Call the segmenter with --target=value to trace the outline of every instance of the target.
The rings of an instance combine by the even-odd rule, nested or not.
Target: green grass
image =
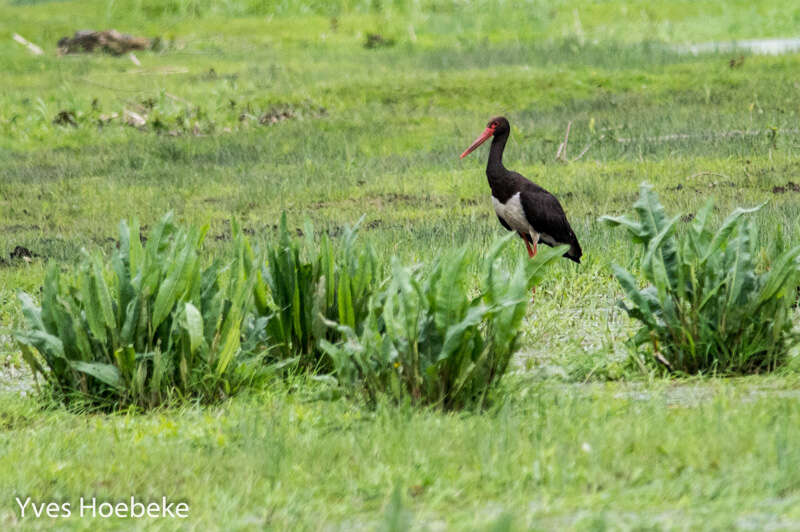
[[[485,252],[502,231],[495,219],[483,170],[485,150],[459,161],[457,157],[493,115],[505,114],[513,128],[504,162],[559,196],[586,253],[581,267],[564,261],[551,269],[528,309],[513,379],[502,386],[508,399],[487,413],[451,415],[385,407],[372,414],[311,385],[269,389],[215,408],[168,410],[143,416],[90,416],[40,408],[40,402],[3,391],[0,410],[0,493],[73,500],[84,494],[110,498],[169,495],[190,501],[193,514],[186,528],[372,528],[391,517],[391,493],[398,486],[404,511],[418,528],[484,529],[508,513],[514,529],[576,529],[795,528],[797,524],[797,441],[796,361],[781,376],[727,381],[699,380],[677,385],[654,379],[624,363],[634,325],[614,304],[621,296],[609,264],[635,268],[635,247],[597,221],[599,215],[627,213],[643,180],[653,183],[668,212],[696,213],[711,195],[716,198],[713,225],[734,209],[768,202],[754,217],[764,252],[758,264],[769,265],[778,230],[789,244],[800,240],[800,194],[772,188],[800,181],[797,77],[800,55],[745,56],[739,67],[728,66],[735,54],[680,55],[673,46],[695,42],[795,35],[800,9],[783,2],[531,2],[522,7],[506,2],[286,2],[173,0],[60,2],[0,1],[0,63],[5,89],[0,96],[0,258],[0,363],[17,367],[22,361],[8,331],[21,317],[16,290],[38,295],[48,260],[73,268],[83,248],[110,254],[120,219],[135,217],[150,227],[170,209],[182,223],[210,224],[208,253],[220,252],[236,217],[260,247],[274,240],[281,211],[286,211],[290,227],[302,227],[307,217],[318,230],[334,233],[366,214],[359,239],[371,243],[383,263],[395,254],[405,263],[428,260],[462,244]],[[55,56],[55,42],[81,28],[109,29],[166,39],[162,52],[138,52],[141,68],[124,56]],[[581,159],[564,165],[553,160],[570,120],[569,158],[591,145]],[[15,31],[47,50],[37,58],[9,39]],[[18,524],[11,496],[0,502],[0,525]],[[125,109],[148,116],[141,132],[121,121]],[[365,49],[367,32],[394,39],[394,46]],[[7,258],[17,244],[40,255],[30,263]],[[74,113],[78,127],[53,124],[60,110]],[[294,118],[260,125],[259,116],[287,112]],[[99,523],[72,519],[58,525],[87,529]],[[21,526],[47,528],[50,521],[26,521]],[[101,115],[121,115],[98,128]],[[521,242],[508,261],[525,252]],[[172,530],[174,522],[150,523]]]
[[[375,529],[388,518],[390,496],[396,487],[414,526],[485,529],[508,514],[514,529],[555,530],[640,529],[793,529],[798,521],[797,470],[800,454],[794,443],[800,435],[800,410],[796,396],[797,378],[740,381],[690,382],[677,386],[660,383],[560,387],[545,383],[519,382],[507,388],[515,397],[484,415],[451,415],[390,406],[370,412],[348,403],[270,390],[211,409],[194,408],[145,415],[91,416],[33,409],[30,401],[10,400],[2,404],[3,432],[25,434],[25,438],[3,437],[4,458],[0,471],[1,492],[68,501],[76,508],[80,494],[120,501],[133,494],[147,500],[162,496],[191,503],[190,526],[223,530],[353,528]],[[60,521],[81,530],[112,527],[125,523],[95,519]],[[4,526],[19,522],[10,496],[0,513]],[[170,531],[177,525],[172,519],[137,524]],[[48,529],[52,521],[31,519],[21,523],[28,529]]]

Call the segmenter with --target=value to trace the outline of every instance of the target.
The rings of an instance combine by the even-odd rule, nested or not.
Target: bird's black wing
[[[564,255],[578,263],[582,253],[579,243],[568,221],[565,213],[557,198],[537,185],[527,182],[522,189],[520,199],[526,218],[536,232],[542,234],[541,242],[551,245],[569,244],[571,249]],[[548,237],[553,241],[548,241]]]

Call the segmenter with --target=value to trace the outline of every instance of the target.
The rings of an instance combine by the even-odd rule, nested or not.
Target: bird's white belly
[[[525,234],[529,234],[533,238],[534,242],[538,240],[538,234],[528,222],[521,204],[520,198],[520,194],[516,193],[503,204],[496,198],[492,196],[493,205],[497,215],[501,218],[515,231]]]

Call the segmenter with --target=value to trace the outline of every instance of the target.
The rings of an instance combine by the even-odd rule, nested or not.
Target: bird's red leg
[[[532,250],[528,240],[523,237],[523,239],[525,243],[530,258],[534,258],[536,251]],[[534,245],[534,250],[535,248],[535,243]]]
[[[532,249],[527,238],[521,233],[519,233],[525,243],[528,253],[530,258],[532,258],[536,255],[537,251],[537,242],[534,242]],[[532,287],[532,293],[535,297],[535,287],[536,286]]]

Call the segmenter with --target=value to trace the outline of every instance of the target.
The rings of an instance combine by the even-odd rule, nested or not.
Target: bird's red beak
[[[494,134],[495,130],[495,127],[489,125],[484,131],[460,156],[460,158],[463,158],[474,150]]]

